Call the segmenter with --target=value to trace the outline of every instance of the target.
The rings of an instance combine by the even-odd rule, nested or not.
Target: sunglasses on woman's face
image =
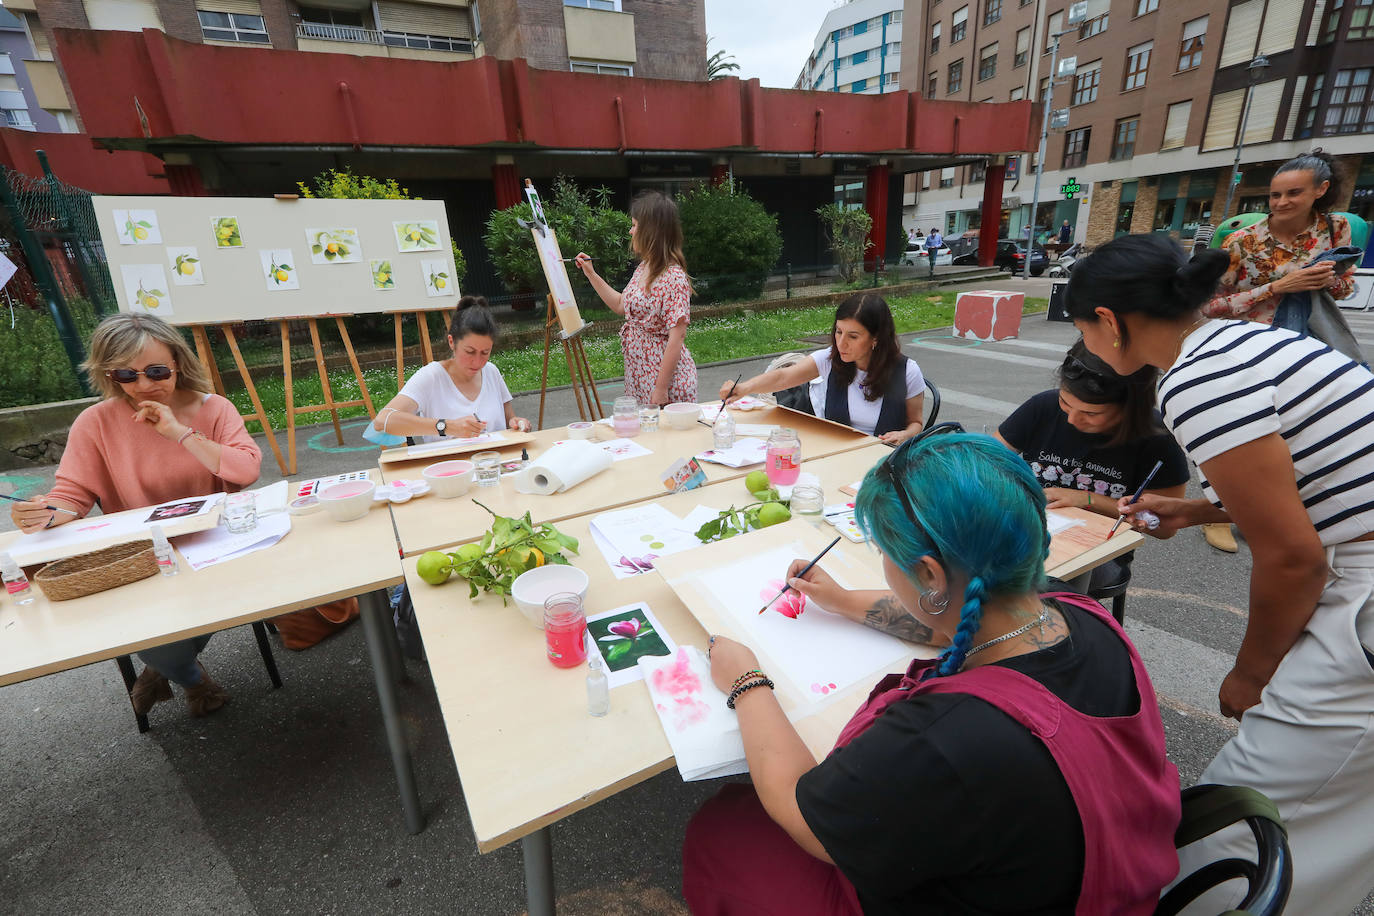
[[[117,382],[123,384],[129,384],[135,382],[141,374],[151,381],[164,381],[172,377],[174,369],[166,365],[157,364],[148,366],[142,370],[123,368],[107,370],[105,375]]]

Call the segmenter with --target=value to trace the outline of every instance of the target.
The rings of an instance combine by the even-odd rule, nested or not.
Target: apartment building
[[[39,106],[31,83],[28,77],[24,62],[34,56],[22,21],[6,9],[0,7],[0,125],[30,131],[55,131],[61,129],[56,120]]]
[[[901,83],[901,36],[904,3],[900,0],[849,0],[827,14],[814,40],[813,49],[794,86],[798,89],[865,94],[881,94],[897,90]]]
[[[1218,222],[1226,203],[1236,146],[1242,144],[1240,178],[1230,213],[1266,208],[1268,179],[1281,161],[1317,145],[1341,158],[1354,191],[1343,205],[1365,216],[1374,208],[1374,28],[1374,0],[1208,0],[1186,5],[1150,0],[1113,0],[1087,21],[1066,30],[1067,0],[912,0],[907,9],[903,39],[911,61],[901,86],[933,98],[971,101],[1044,100],[1054,34],[1059,34],[1059,59],[1071,59],[1073,67],[1052,89],[1050,109],[1067,111],[1067,124],[1049,133],[1034,230],[1038,237],[1069,221],[1075,240],[1098,244],[1122,233],[1161,231],[1187,240],[1204,215]],[[955,236],[979,226],[984,164],[923,173],[908,179],[905,216],[908,225],[939,225]],[[1008,159],[999,234],[1023,238],[1029,226],[1036,153]],[[1068,200],[1058,190],[1073,182],[1086,192]],[[1250,104],[1243,131],[1241,123],[1248,94]]]
[[[53,58],[49,30],[56,28],[126,31],[157,29],[176,39],[211,45],[348,54],[380,58],[456,61],[487,55],[508,59],[522,58],[538,68],[686,80],[705,79],[706,46],[704,0],[313,0],[7,0],[5,8],[20,18],[35,52],[28,65],[40,107],[52,113],[65,131],[79,130],[79,122],[57,62]]]

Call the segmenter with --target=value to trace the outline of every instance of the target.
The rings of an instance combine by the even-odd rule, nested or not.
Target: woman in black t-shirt
[[[995,436],[1026,459],[1045,492],[1048,509],[1077,507],[1113,518],[1118,517],[1117,500],[1134,495],[1158,460],[1164,462],[1146,493],[1182,498],[1190,475],[1186,455],[1164,427],[1155,405],[1156,370],[1148,367],[1126,378],[1118,375],[1079,342],[1073,344],[1057,373],[1060,387],[1033,395],[1002,423]],[[1090,588],[1104,588],[1119,583],[1128,575],[1131,553],[1094,569]]]

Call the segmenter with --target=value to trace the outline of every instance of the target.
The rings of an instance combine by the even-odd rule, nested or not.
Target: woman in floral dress
[[[606,306],[625,317],[620,333],[625,365],[624,393],[644,404],[664,405],[675,402],[695,402],[697,397],[697,370],[685,343],[692,289],[682,253],[682,230],[675,202],[663,194],[651,191],[638,194],[631,206],[631,248],[640,261],[624,291],[616,291],[594,270],[590,257],[581,252],[574,259]]]
[[[1277,170],[1270,183],[1270,212],[1267,218],[1231,235],[1224,246],[1231,259],[1229,268],[1221,279],[1217,295],[1202,308],[1206,317],[1240,319],[1272,325],[1285,294],[1329,289],[1333,299],[1345,299],[1355,292],[1351,273],[1336,274],[1333,261],[1308,262],[1325,250],[1353,244],[1350,226],[1344,217],[1327,212],[1337,196],[1335,164],[1329,155],[1318,150],[1288,161]],[[1304,326],[1288,328],[1305,334],[1305,316],[1296,316]],[[1278,325],[1287,326],[1280,313]]]

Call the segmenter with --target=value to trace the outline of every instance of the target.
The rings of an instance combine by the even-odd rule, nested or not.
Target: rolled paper
[[[576,422],[567,425],[567,432],[570,439],[590,439],[593,437],[594,425],[588,422]]]
[[[552,447],[515,476],[515,485],[519,492],[541,495],[549,495],[566,490],[610,467],[613,459],[606,451],[589,441],[566,441]]]

